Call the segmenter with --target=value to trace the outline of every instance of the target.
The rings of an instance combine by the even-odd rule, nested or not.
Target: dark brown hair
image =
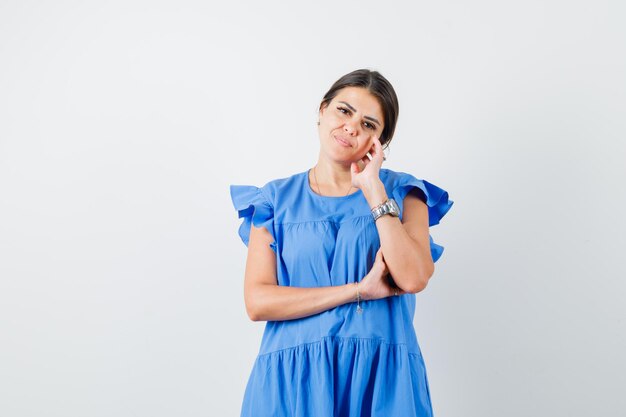
[[[346,87],[361,87],[366,89],[377,99],[383,110],[384,126],[382,133],[379,139],[385,150],[388,146],[394,134],[399,112],[399,103],[395,91],[389,81],[378,72],[365,69],[358,69],[343,76],[335,82],[324,96],[319,106],[319,110],[327,106],[338,93],[342,89]]]

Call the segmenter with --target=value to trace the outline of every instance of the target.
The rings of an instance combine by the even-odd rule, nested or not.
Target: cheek
[[[335,125],[340,124],[341,122],[341,118],[338,116],[334,114],[331,114],[328,119],[330,124]]]
[[[359,153],[363,156],[364,156],[370,151],[371,147],[371,145],[367,145],[366,143],[359,151]]]

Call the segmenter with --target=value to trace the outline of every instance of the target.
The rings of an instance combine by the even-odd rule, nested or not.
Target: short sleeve
[[[394,185],[392,194],[400,209],[402,219],[404,197],[414,188],[418,188],[425,198],[425,201],[428,207],[429,222],[429,226],[433,226],[439,224],[441,220],[450,209],[454,202],[450,199],[447,191],[425,180],[418,179],[411,174],[403,173],[398,173],[399,175]],[[436,262],[442,255],[444,247],[435,243],[430,235],[430,245],[433,262]]]
[[[253,224],[257,227],[265,227],[272,236],[273,240],[270,246],[276,253],[276,241],[274,227],[274,210],[272,205],[266,197],[262,189],[251,185],[230,185],[230,193],[233,204],[238,213],[238,217],[244,219],[238,230],[239,235],[244,244],[248,246],[250,234],[251,224]]]

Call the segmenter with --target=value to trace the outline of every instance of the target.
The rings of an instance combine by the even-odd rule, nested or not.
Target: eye
[[[350,110],[340,106],[336,108],[342,113],[345,114],[350,114]],[[364,122],[364,124],[368,129],[372,130],[376,130],[376,128],[375,126],[368,122]]]

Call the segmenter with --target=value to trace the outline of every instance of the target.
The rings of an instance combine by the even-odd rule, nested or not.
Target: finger
[[[378,140],[381,157],[384,162],[387,158],[385,154],[385,149],[383,149],[382,144],[379,140]]]
[[[379,157],[379,153],[374,149],[371,149],[370,151],[371,159],[367,162],[369,163],[373,162],[378,163],[378,160],[382,158]]]
[[[376,141],[374,138],[374,140],[371,147],[370,147],[369,151],[373,158],[373,155],[376,151]]]
[[[376,136],[373,145],[373,150],[372,154],[373,158],[382,158],[382,154],[383,154],[382,150],[382,146],[380,142]]]

